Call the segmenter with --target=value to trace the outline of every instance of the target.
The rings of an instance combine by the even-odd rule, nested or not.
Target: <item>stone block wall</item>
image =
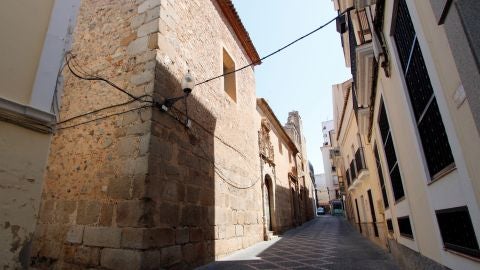
[[[186,129],[166,114],[155,111],[153,115],[152,136],[149,182],[167,181],[166,185],[157,190],[152,188],[152,201],[157,205],[167,205],[177,216],[164,225],[175,227],[176,233],[175,246],[184,250],[200,248],[208,253],[200,255],[204,262],[217,258],[246,247],[263,239],[263,217],[257,131],[259,124],[255,110],[256,102],[254,76],[252,67],[236,73],[237,91],[235,102],[223,89],[223,78],[196,87],[187,101],[188,113],[193,123],[191,129]],[[156,96],[167,97],[178,96],[182,94],[179,81],[189,69],[199,82],[223,73],[223,48],[229,52],[237,68],[250,63],[233,30],[215,1],[185,1],[162,1],[160,8],[160,28],[158,43],[155,90]],[[179,102],[175,105],[181,113],[177,114],[184,118],[185,106],[183,102]],[[165,141],[172,143],[165,149]],[[196,243],[193,247],[186,243]],[[188,239],[186,231],[190,231]],[[195,265],[203,262],[199,260]]]
[[[248,68],[237,74],[237,101],[233,101],[223,90],[221,79],[197,87],[187,100],[188,114],[193,124],[188,130],[182,123],[185,119],[185,103],[180,101],[167,113],[151,107],[137,109],[150,103],[134,102],[107,110],[60,125],[53,138],[43,190],[40,214],[32,250],[31,264],[32,268],[81,269],[90,268],[113,269],[126,269],[191,268],[263,240],[263,220],[255,111],[255,90],[253,68]],[[222,73],[222,52],[225,47],[239,67],[248,63],[249,59],[215,1],[105,0],[84,0],[81,6],[74,35],[73,53],[77,55],[75,66],[90,74],[107,78],[136,96],[153,95],[159,103],[166,98],[182,95],[180,80],[189,69],[199,81]],[[129,101],[129,97],[102,82],[80,80],[65,70],[65,84],[60,115],[61,120],[104,107]]]
[[[114,269],[124,261],[123,269],[135,269],[153,257],[147,252],[142,252],[143,242],[132,243],[134,237],[148,237],[152,232],[145,228],[151,225],[151,221],[145,214],[151,205],[145,195],[148,166],[152,108],[136,109],[148,103],[133,102],[106,110],[59,125],[52,140],[43,189],[39,218],[31,254],[31,267],[44,268],[72,269],[94,267]],[[77,56],[71,64],[77,72],[106,78],[137,96],[153,94],[156,50],[156,31],[149,26],[154,22],[158,23],[159,14],[155,15],[153,1],[142,1],[84,0],[81,4],[71,52]],[[64,72],[65,82],[60,113],[61,120],[108,106],[129,101],[130,97],[102,82],[81,80],[73,76],[65,67]],[[106,117],[118,113],[115,117]]]

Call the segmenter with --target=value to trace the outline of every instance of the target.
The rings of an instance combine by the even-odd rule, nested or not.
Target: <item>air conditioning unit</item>
[[[355,3],[355,8],[358,10],[365,8],[367,6],[368,6],[372,5],[376,3],[376,0],[356,0]]]

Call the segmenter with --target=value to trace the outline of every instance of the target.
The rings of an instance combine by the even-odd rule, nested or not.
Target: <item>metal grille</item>
[[[397,222],[399,227],[400,234],[403,236],[414,239],[413,234],[411,226],[409,217],[407,216],[403,217],[397,218]]]
[[[457,251],[475,257],[480,258],[480,251],[467,206],[460,207],[440,210],[436,210],[436,215],[445,248]]]
[[[418,41],[416,41],[412,54],[411,58],[408,65],[405,77],[406,82],[415,117],[417,123],[428,104],[430,100],[433,96],[433,90],[428,74],[420,47]]]
[[[454,166],[454,161],[447,135],[445,129],[435,97],[432,85],[421,49],[416,37],[415,31],[405,0],[400,0],[398,5],[395,23],[394,37],[405,77],[405,80],[418,128],[426,161],[430,176],[433,179],[443,171]]]
[[[389,170],[390,178],[392,185],[393,192],[395,200],[396,201],[405,196],[401,177],[398,165],[396,153],[391,134],[391,132],[384,104],[382,98],[380,105],[379,126],[383,142],[384,150],[387,161],[387,165]],[[386,192],[382,191],[384,198],[384,202],[385,204]]]
[[[411,20],[407,5],[405,0],[400,0],[398,4],[395,22],[395,28],[394,37],[403,70],[404,72],[406,69],[408,60],[415,36],[415,30]]]
[[[454,161],[452,153],[438,107],[435,99],[426,112],[422,120],[418,126],[419,133],[425,155],[426,160],[430,175],[433,178],[438,173],[453,163]]]
[[[379,157],[377,145],[375,143],[374,148],[374,152],[376,164],[377,171],[379,176],[379,180],[382,193],[382,196],[385,209],[386,208],[390,207],[389,206],[386,190],[384,179],[383,172],[381,164]]]
[[[387,138],[384,146],[385,154],[389,171],[391,171],[397,162],[397,159],[395,150],[391,136]]]

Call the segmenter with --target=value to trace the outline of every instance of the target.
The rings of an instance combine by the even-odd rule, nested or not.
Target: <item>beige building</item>
[[[261,173],[263,181],[263,193],[265,224],[265,229],[267,232],[267,240],[271,234],[279,234],[312,218],[314,211],[314,187],[308,175],[308,179],[302,165],[309,162],[302,159],[306,156],[301,152],[292,138],[281,124],[266,101],[262,98],[257,100],[257,110],[261,119],[261,128],[259,131],[259,135],[261,166]]]
[[[1,207],[0,214],[0,269],[26,269],[29,264],[29,255],[41,198],[41,191],[53,127],[58,115],[58,94],[62,88],[62,78],[57,75],[61,67],[64,54],[70,45],[70,27],[74,24],[79,1],[69,0],[65,1],[45,0],[39,1],[17,0],[8,0],[0,2],[0,32],[2,36],[0,43],[0,111],[0,203]]]
[[[478,243],[480,239],[479,183],[480,173],[477,163],[480,153],[479,135],[475,118],[478,113],[478,97],[471,97],[472,84],[478,77],[478,71],[469,76],[465,66],[459,65],[462,59],[475,51],[478,46],[478,39],[462,40],[472,29],[472,18],[466,10],[478,10],[478,1],[419,1],[409,0],[387,1],[360,1],[334,0],[335,7],[340,13],[355,5],[354,9],[337,21],[337,29],[342,35],[346,65],[351,67],[353,79],[350,87],[344,84],[334,86],[334,107],[338,129],[339,158],[345,167],[341,172],[347,177],[349,194],[347,212],[356,222],[369,221],[369,212],[376,215],[377,223],[385,221],[388,233],[387,246],[399,263],[406,269],[425,268],[476,269],[480,267],[480,252]],[[357,169],[356,148],[364,146],[365,173]],[[465,20],[465,25],[457,25],[458,39],[453,38],[452,26],[459,22],[459,17]],[[368,189],[372,190],[373,205],[365,200]]]

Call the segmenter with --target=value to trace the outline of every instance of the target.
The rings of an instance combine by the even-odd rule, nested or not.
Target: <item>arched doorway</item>
[[[273,189],[272,181],[271,177],[267,174],[265,177],[265,206],[266,212],[265,216],[266,220],[266,227],[269,231],[273,231],[273,212],[274,208],[273,206],[274,202]]]

